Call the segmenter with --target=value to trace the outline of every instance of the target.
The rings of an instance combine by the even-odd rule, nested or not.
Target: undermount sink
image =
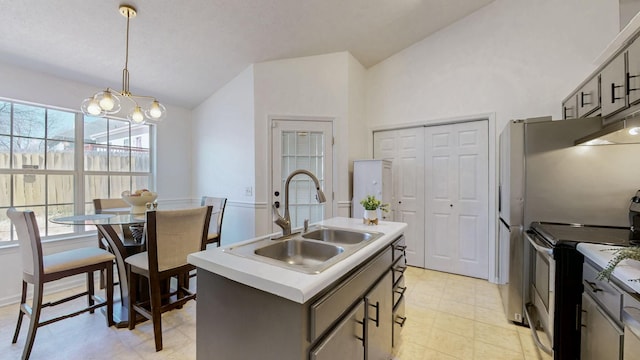
[[[349,244],[359,244],[359,243],[371,240],[380,236],[378,233],[360,232],[337,229],[322,228],[301,235],[303,238],[323,241],[328,243]]]
[[[285,262],[291,265],[295,265],[312,266],[321,264],[343,252],[344,248],[330,244],[313,242],[297,239],[291,239],[282,241],[256,249],[254,254]]]

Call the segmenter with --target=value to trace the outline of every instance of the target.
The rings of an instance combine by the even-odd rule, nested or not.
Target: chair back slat
[[[221,234],[222,221],[227,200],[226,198],[214,197],[203,196],[201,202],[201,206],[212,206],[212,212],[211,219],[209,227],[209,233]]]
[[[106,209],[121,208],[127,208],[131,206],[125,202],[122,198],[104,198],[102,199],[93,199],[94,208],[96,213],[98,213],[102,210]]]
[[[39,230],[34,212],[30,210],[24,211],[18,211],[14,208],[8,208],[7,213],[8,217],[12,220],[18,237],[22,261],[23,271],[26,275],[36,276],[42,273],[42,253],[41,240]]]
[[[187,264],[187,255],[202,250],[206,239],[206,228],[207,222],[210,215],[210,207],[205,206],[197,208],[181,210],[151,211],[147,212],[147,248],[151,267],[153,262],[151,258],[156,257],[159,272],[169,269],[176,268]],[[154,221],[150,221],[149,216],[155,217]]]

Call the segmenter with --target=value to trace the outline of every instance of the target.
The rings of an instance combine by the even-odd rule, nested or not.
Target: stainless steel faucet
[[[325,196],[320,187],[319,181],[316,176],[312,173],[303,169],[299,169],[292,172],[287,178],[285,184],[285,212],[284,217],[280,215],[278,210],[275,205],[272,205],[273,211],[277,218],[274,222],[281,228],[283,232],[283,236],[290,235],[291,233],[291,224],[289,208],[289,187],[291,179],[295,176],[300,174],[304,174],[310,177],[313,181],[316,187],[317,195],[317,199],[319,203],[324,203],[326,200]]]

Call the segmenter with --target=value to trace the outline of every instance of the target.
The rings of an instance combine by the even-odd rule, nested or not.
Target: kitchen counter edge
[[[615,250],[622,249],[625,247],[598,244],[584,243],[579,243],[577,246],[578,251],[591,261],[603,269],[606,268],[609,262],[615,255]],[[626,259],[619,263],[614,270],[612,276],[622,284],[636,293],[640,295],[640,281],[632,281],[640,278],[640,262],[634,260]]]

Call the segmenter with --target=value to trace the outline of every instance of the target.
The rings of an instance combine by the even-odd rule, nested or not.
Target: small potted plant
[[[367,195],[367,197],[361,200],[360,203],[364,208],[365,210],[364,222],[370,224],[378,224],[378,209],[385,212],[389,212],[389,204],[382,203],[382,201],[377,199],[374,195]]]

